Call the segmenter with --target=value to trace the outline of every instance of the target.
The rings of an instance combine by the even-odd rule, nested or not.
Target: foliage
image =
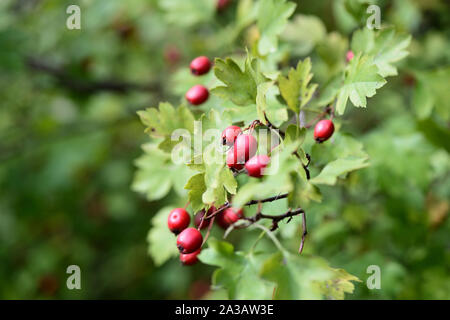
[[[235,0],[225,11],[218,12],[213,1],[111,0],[81,1],[82,30],[68,30],[65,26],[67,1],[5,1],[0,2],[0,77],[2,105],[0,109],[0,259],[0,294],[2,298],[103,298],[360,299],[449,299],[450,291],[448,240],[450,199],[449,112],[450,49],[449,24],[444,1],[315,1]],[[189,201],[189,213],[231,201],[236,205],[285,193],[289,196],[260,205],[263,213],[273,216],[300,207],[306,211],[308,230],[303,252],[297,253],[302,233],[302,217],[279,221],[277,230],[271,232],[271,219],[261,219],[248,228],[226,232],[214,227],[195,267],[182,267],[177,260],[175,237],[167,231],[166,218],[171,208],[183,206]],[[206,148],[197,149],[171,138],[174,129],[183,129],[195,137],[197,125],[220,130],[233,123],[246,128],[256,119],[262,128],[276,127],[286,134],[271,156],[280,164],[277,173],[258,180],[231,173],[221,156]],[[329,118],[334,113],[335,133],[330,140],[318,145],[314,140],[311,127],[319,116]],[[208,101],[197,108],[185,103],[184,92],[197,82],[212,90]],[[215,59],[214,71],[196,78],[188,70],[190,60],[201,54]],[[71,291],[65,288],[66,268],[75,263],[82,269],[82,291]],[[381,6],[381,29],[369,30],[366,26],[368,3]],[[369,290],[366,285],[368,265],[381,267],[381,290]],[[173,150],[186,155],[189,165],[171,160]],[[247,218],[257,214],[257,205],[244,206]],[[345,55],[351,49],[356,56],[347,63]],[[200,136],[204,147],[211,142],[208,137]],[[220,163],[208,163],[204,160],[219,157]]]

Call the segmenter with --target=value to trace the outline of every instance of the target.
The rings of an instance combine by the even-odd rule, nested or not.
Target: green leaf
[[[409,45],[411,40],[411,36],[406,34],[397,34],[393,28],[388,28],[377,31],[371,30],[366,27],[355,32],[352,39],[351,47],[355,55],[361,53],[372,56],[374,63],[378,66],[379,73],[382,77],[393,76],[397,75],[397,69],[393,64],[403,59],[410,53],[406,49]]]
[[[313,84],[309,85],[310,80],[312,79],[311,68],[311,60],[308,58],[303,61],[299,61],[296,69],[291,68],[287,78],[279,74],[278,81],[281,95],[287,103],[290,109],[297,113],[299,112],[301,108],[309,102],[317,87],[317,84]]]
[[[362,168],[369,166],[369,164],[367,161],[368,158],[357,158],[353,159],[338,159],[326,165],[322,170],[319,175],[311,179],[311,183],[316,184],[321,184],[334,185],[336,182],[338,177],[346,173]]]
[[[278,44],[278,37],[283,31],[288,21],[288,19],[294,12],[296,4],[292,2],[287,2],[284,0],[261,0],[259,3],[259,8],[258,12],[257,25],[261,35],[258,44],[258,52],[263,56],[276,51]]]
[[[349,98],[353,105],[357,107],[366,107],[367,102],[365,97],[371,97],[375,94],[377,89],[381,88],[386,82],[386,80],[378,74],[378,69],[371,57],[364,55],[365,56],[358,55],[351,60],[345,75],[344,83],[338,94],[336,106],[336,110],[338,114],[343,114],[345,110],[346,105]]]
[[[296,299],[300,300],[307,299],[338,299],[344,296],[344,292],[350,293],[353,292],[353,284],[349,281],[357,281],[358,279],[342,270],[338,270],[331,268],[325,260],[318,257],[299,255],[284,255],[277,253],[266,260],[260,272],[261,277],[275,283],[276,287],[274,294],[274,299]],[[334,287],[329,288],[330,284]]]
[[[148,143],[142,146],[144,153],[134,162],[138,169],[137,169],[131,186],[134,191],[145,194],[148,200],[157,200],[167,195],[171,188],[173,187],[180,196],[185,196],[185,191],[180,186],[184,185],[185,182],[192,173],[190,169],[183,164],[174,164],[170,155],[158,149],[157,145]]]
[[[171,136],[177,130],[185,130],[189,133],[194,132],[194,123],[195,119],[193,115],[186,106],[181,106],[178,108],[174,108],[171,104],[166,102],[167,103],[160,103],[158,109],[154,108],[149,108],[144,111],[139,111],[137,112],[142,122],[146,127],[145,131],[154,137],[162,137],[164,138],[159,147],[167,152],[172,151],[173,147],[180,142],[178,141],[172,141]]]
[[[336,132],[334,135],[332,143],[322,144],[315,144],[311,150],[313,162],[316,165],[325,165],[321,172],[315,177],[310,180],[311,183],[316,184],[323,184],[334,185],[336,182],[338,177],[348,172],[369,166],[368,160],[369,156],[363,149],[363,144],[349,135]]]
[[[321,19],[315,16],[311,15],[296,14],[291,21],[287,25],[280,37],[293,45],[293,51],[296,56],[304,56],[310,53],[316,44],[323,40],[326,35],[326,29]],[[302,33],[298,31],[302,29]]]
[[[266,95],[268,90],[273,86],[274,82],[270,81],[271,82],[265,82],[258,85],[257,88],[256,105],[258,118],[262,123],[266,123],[265,114],[267,108]]]
[[[241,252],[235,252],[233,247],[230,243],[210,238],[208,241],[208,248],[203,250],[199,256],[200,261],[206,264],[220,267],[213,273],[213,285],[217,288],[224,288],[228,290],[229,299],[266,299],[270,298],[270,290],[272,286],[269,283],[258,277],[259,264],[260,256],[251,253],[246,255]]]
[[[182,27],[186,27],[195,25],[199,23],[203,23],[212,20],[214,16],[216,8],[214,1],[206,0],[187,1],[183,0],[159,0],[158,3],[165,13],[167,21]]]
[[[413,101],[413,105],[417,116],[422,120],[430,116],[434,110],[435,110],[438,115],[445,120],[450,120],[450,92],[448,89],[448,84],[450,81],[450,66],[429,71],[417,71],[414,73],[417,81],[417,84],[414,90]]]
[[[212,89],[211,92],[216,95],[226,100],[231,100],[235,105],[244,106],[256,103],[256,98],[258,85],[268,80],[259,70],[257,59],[247,54],[244,67],[244,71],[242,71],[238,64],[232,58],[226,58],[225,60],[218,58],[215,61],[214,73],[219,80],[223,82],[226,86],[219,86]]]
[[[154,261],[156,266],[160,266],[169,259],[178,255],[180,255],[176,246],[176,239],[174,235],[170,231],[167,227],[167,219],[169,214],[173,207],[163,207],[152,219],[152,226],[148,233],[147,237],[148,247],[148,252]]]
[[[202,210],[205,206],[203,202],[202,195],[206,191],[205,178],[204,180],[205,173],[199,173],[192,176],[187,182],[184,188],[188,190],[188,200],[192,208],[196,212]]]

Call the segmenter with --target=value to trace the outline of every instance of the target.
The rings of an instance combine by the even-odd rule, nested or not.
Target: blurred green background
[[[176,258],[156,267],[147,253],[146,238],[152,216],[179,196],[173,191],[158,201],[149,201],[131,190],[135,167],[134,162],[141,154],[140,145],[149,141],[135,112],[163,101],[179,102],[187,84],[181,83],[190,60],[197,55],[223,56],[252,44],[256,36],[253,28],[235,27],[237,0],[219,14],[215,8],[215,0],[127,0],[88,0],[80,1],[44,0],[1,0],[0,9],[0,299],[126,298],[153,299],[223,297],[208,292],[212,268],[200,265],[182,269]],[[413,35],[409,58],[401,64],[399,76],[389,78],[389,83],[370,101],[366,111],[352,110],[343,119],[343,125],[362,141],[371,158],[371,167],[349,176],[346,187],[324,189],[324,203],[310,209],[308,250],[329,260],[333,266],[341,267],[363,280],[349,299],[450,299],[450,223],[448,218],[450,193],[450,105],[450,12],[447,1],[398,0],[393,1],[365,1],[381,5],[382,22]],[[334,53],[343,64],[350,34],[361,23],[351,13],[350,1],[316,1],[297,1],[296,15],[315,15],[309,20],[294,17],[282,36],[283,42],[277,59],[287,65],[312,54],[316,82],[324,82],[337,59],[325,53]],[[367,265],[380,264],[382,273],[382,290],[368,290],[364,284]],[[81,267],[82,290],[66,289],[66,267],[73,264]],[[81,7],[81,30],[68,30],[66,9],[72,3]]]

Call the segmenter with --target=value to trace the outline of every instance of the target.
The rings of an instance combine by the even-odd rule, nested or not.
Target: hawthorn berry
[[[241,134],[236,138],[235,143],[233,148],[234,152],[234,158],[237,164],[243,164],[249,159],[255,155],[257,150],[257,142],[254,136],[250,134]]]
[[[211,67],[211,63],[208,57],[204,56],[199,56],[191,61],[190,66],[191,73],[197,76],[202,75],[208,73]]]
[[[222,134],[222,138],[223,144],[224,145],[232,146],[235,142],[235,141],[238,136],[242,131],[240,127],[232,125],[223,130]]]
[[[327,119],[318,122],[315,127],[314,132],[314,137],[317,142],[323,142],[329,139],[332,135],[334,131],[334,125],[332,121]]]
[[[168,226],[171,231],[175,234],[179,234],[182,231],[187,228],[190,222],[190,216],[186,210],[182,208],[175,208],[169,213],[168,220]]]
[[[241,164],[237,162],[237,157],[235,153],[234,148],[232,148],[227,152],[227,156],[226,161],[228,167],[239,171],[240,170],[244,167],[244,164]]]
[[[193,265],[197,263],[198,261],[197,255],[201,252],[201,249],[199,249],[191,253],[186,254],[180,253],[180,261],[181,261],[183,265]]]
[[[231,1],[232,0],[218,0],[217,3],[217,9],[218,11],[222,11],[228,7],[230,5]]]
[[[209,92],[208,89],[201,85],[195,85],[187,91],[185,96],[189,103],[193,105],[199,105],[203,103],[207,100],[209,96]]]
[[[205,214],[205,210],[200,210],[202,211],[197,212],[195,216],[194,217],[194,225],[201,230],[208,227],[209,226],[211,222],[211,218],[205,219],[202,222],[202,218],[203,218]],[[207,216],[213,213],[216,209],[213,205],[208,211],[206,215]]]
[[[354,58],[354,54],[353,51],[349,50],[346,54],[346,61],[348,62]]]
[[[243,209],[228,208],[218,214],[216,218],[217,224],[224,229],[226,229],[231,225],[243,217]]]
[[[245,167],[246,170],[248,175],[252,177],[258,178],[262,177],[264,173],[264,169],[266,168],[270,161],[270,158],[266,155],[258,155],[253,157],[246,162]]]
[[[199,230],[195,229],[197,228],[189,228],[185,229],[178,235],[177,240],[177,246],[180,252],[184,254],[191,253],[192,253],[200,248],[202,244],[203,238]]]

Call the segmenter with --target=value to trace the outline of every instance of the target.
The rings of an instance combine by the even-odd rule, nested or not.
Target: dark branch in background
[[[26,60],[26,65],[32,70],[47,74],[53,77],[58,81],[60,85],[78,93],[89,94],[102,91],[108,91],[123,94],[132,91],[155,92],[160,92],[162,89],[160,85],[156,83],[141,84],[139,83],[127,82],[119,80],[111,79],[94,81],[90,80],[79,79],[70,74],[61,67],[52,65],[36,58],[28,57]]]

